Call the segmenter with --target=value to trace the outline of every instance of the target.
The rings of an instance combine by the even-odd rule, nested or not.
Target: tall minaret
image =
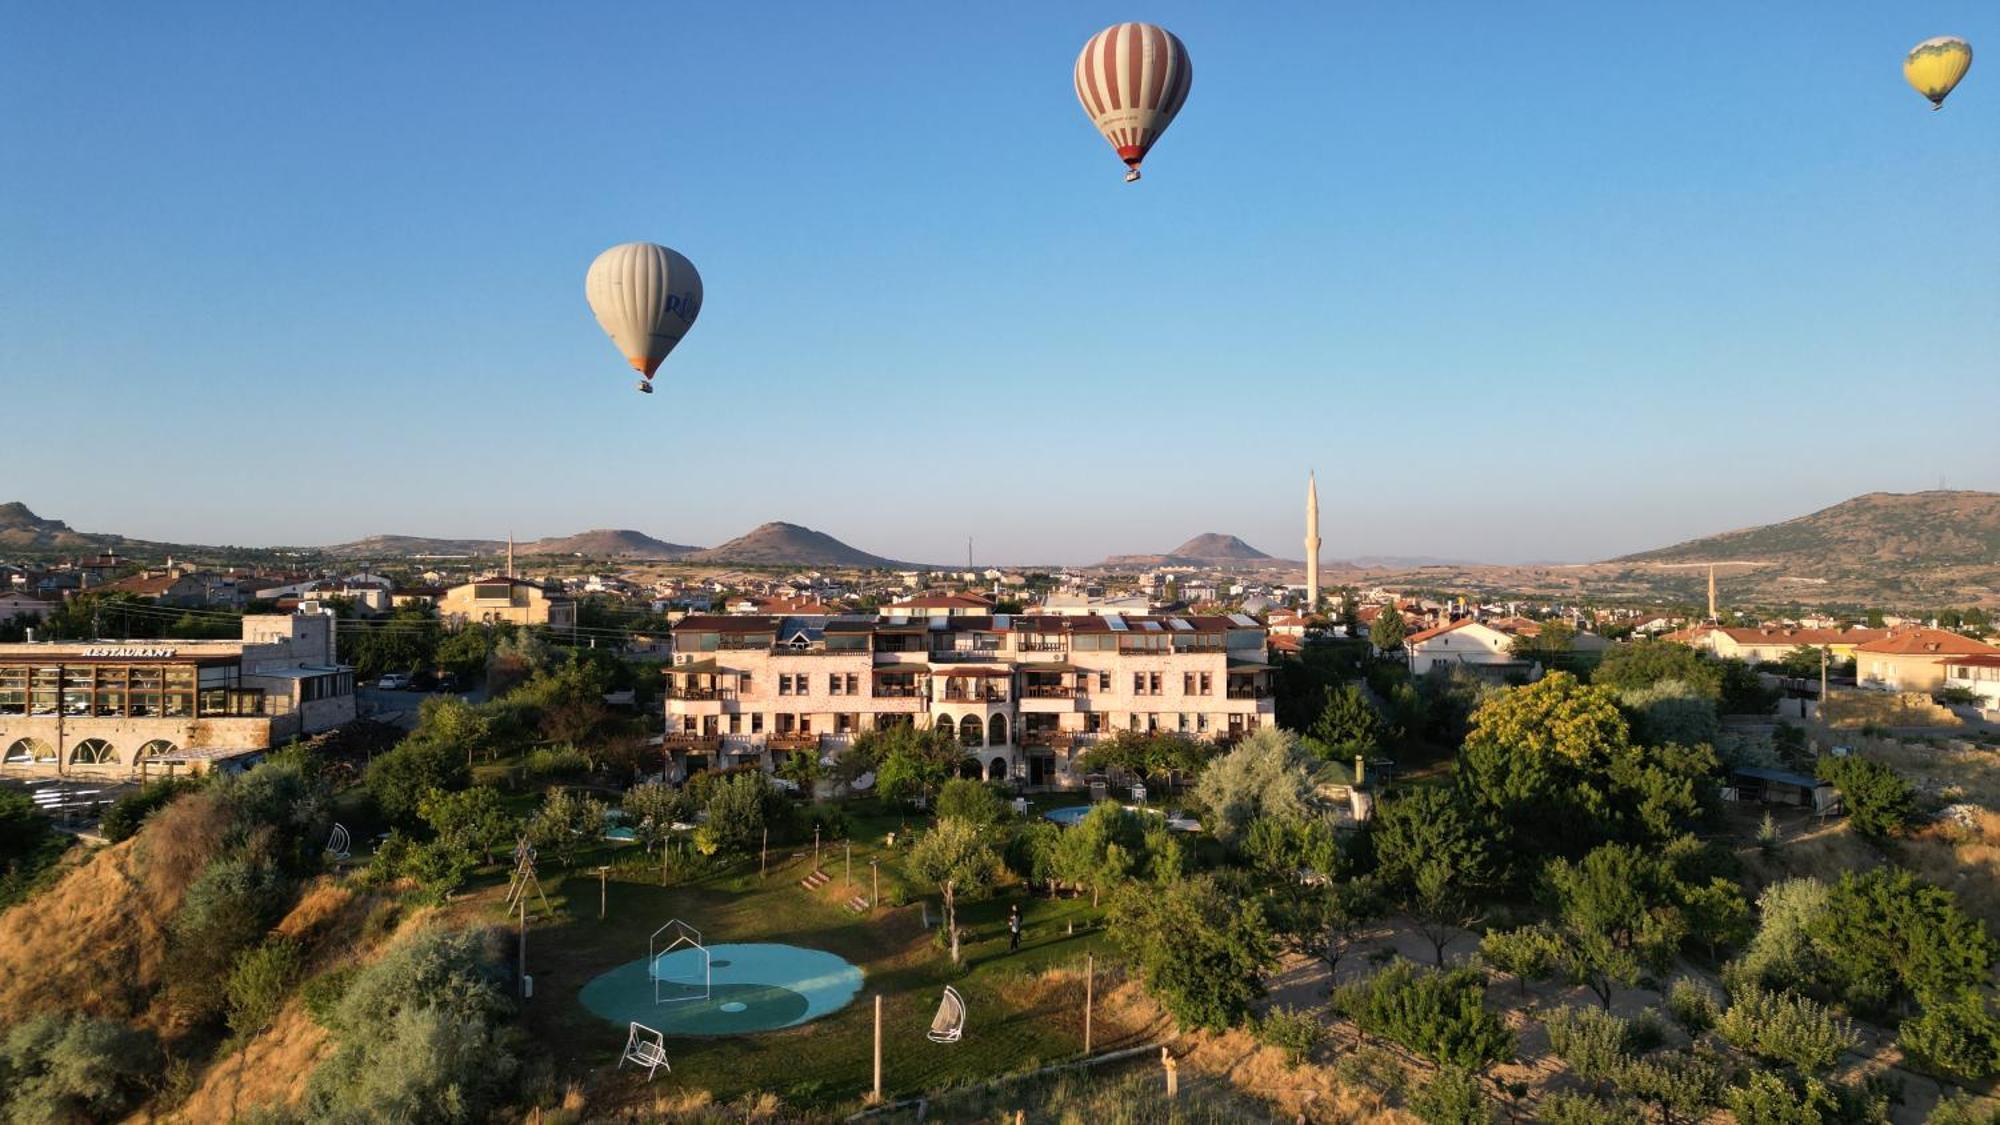
[[[510,530],[508,534],[506,553],[505,577],[510,578],[515,577],[514,554],[514,538]]]
[[[1717,606],[1717,589],[1715,565],[1711,563],[1708,570],[1708,620],[1712,622],[1719,622],[1719,618]]]
[[[1319,507],[1314,474],[1309,473],[1309,482],[1306,503],[1306,531],[1304,540],[1307,592],[1306,607],[1309,612],[1317,609],[1320,603],[1319,552],[1321,541],[1319,530]]]

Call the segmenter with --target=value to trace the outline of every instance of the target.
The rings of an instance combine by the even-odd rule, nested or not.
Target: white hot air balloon
[[[691,261],[675,250],[650,242],[633,242],[612,247],[598,256],[587,270],[586,297],[598,321],[634,369],[642,375],[638,390],[652,393],[651,379],[659,366],[690,329],[699,313],[703,297],[702,281]]]

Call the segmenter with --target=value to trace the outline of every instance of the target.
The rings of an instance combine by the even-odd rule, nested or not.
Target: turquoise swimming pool
[[[635,1021],[675,1037],[710,1037],[746,1034],[796,1026],[845,1007],[860,990],[864,976],[858,967],[829,952],[776,943],[728,943],[708,947],[709,995],[701,999],[701,950],[678,948],[658,957],[662,1002],[655,1002],[655,985],[644,958],[623,964],[592,979],[579,991],[579,1001],[594,1014],[618,1026]]]
[[[1044,818],[1057,824],[1066,827],[1073,826],[1089,813],[1092,806],[1085,805],[1063,807],[1049,810],[1043,814]]]

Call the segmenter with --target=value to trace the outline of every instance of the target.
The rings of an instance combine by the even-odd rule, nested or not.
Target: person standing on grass
[[[1010,937],[1009,953],[1018,952],[1021,936],[1021,919],[1018,904],[1011,905],[1008,920],[1008,926]]]

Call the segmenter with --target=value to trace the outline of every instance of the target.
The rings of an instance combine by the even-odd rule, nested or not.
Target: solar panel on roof
[[[1179,631],[1190,631],[1194,628],[1189,622],[1182,618],[1178,617],[1174,617],[1169,619],[1168,625],[1174,630]]]
[[[1143,631],[1152,632],[1158,632],[1163,630],[1163,626],[1159,621],[1151,619],[1143,619],[1138,623]]]
[[[1243,614],[1239,613],[1229,614],[1229,620],[1234,624],[1241,627],[1252,628],[1257,627],[1258,623],[1254,620]]]
[[[1123,619],[1117,614],[1104,614],[1103,619],[1110,630],[1118,632],[1127,631],[1127,626]]]
[[[1012,615],[1006,614],[996,614],[993,618],[994,625],[996,629],[1003,631],[1011,629],[1011,619]]]

